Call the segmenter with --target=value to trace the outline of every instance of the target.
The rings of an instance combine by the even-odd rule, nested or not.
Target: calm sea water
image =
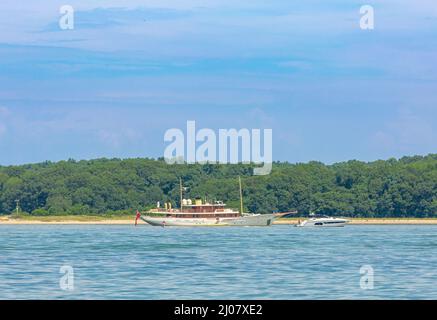
[[[166,228],[142,226],[63,226],[59,225],[31,226],[4,226],[0,227],[0,299],[283,299],[437,299],[437,226],[348,226],[344,228],[322,229],[307,229],[288,226],[275,226],[267,228]],[[364,265],[371,265],[374,271],[374,290],[363,290],[360,286],[360,268]],[[61,266],[71,266],[74,271],[74,291],[65,291],[60,288]]]

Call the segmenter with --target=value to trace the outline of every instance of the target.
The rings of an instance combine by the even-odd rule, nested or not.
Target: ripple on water
[[[37,226],[0,226],[0,299],[20,298],[27,299],[244,299],[406,299],[437,299],[437,226],[349,226],[337,229],[308,229],[277,226],[266,228],[168,228],[90,225],[70,226],[62,225],[54,226],[41,225]],[[61,291],[59,287],[60,274],[58,269],[63,265],[74,266],[75,291],[70,292]],[[360,290],[360,268],[364,265],[371,265],[375,272],[375,290]]]

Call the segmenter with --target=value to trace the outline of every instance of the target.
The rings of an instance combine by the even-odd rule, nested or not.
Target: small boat
[[[298,227],[344,227],[348,222],[349,224],[349,220],[343,218],[339,218],[324,216],[320,217],[314,217],[304,221],[300,222],[295,226]]]
[[[183,198],[183,192],[182,179],[180,182],[180,198],[182,198],[179,209],[173,209],[171,203],[165,203],[164,208],[160,208],[159,202],[156,208],[142,214],[138,212],[136,221],[139,219],[153,226],[246,226],[270,226],[273,221],[290,213],[253,214],[243,212],[243,202],[242,197],[241,178],[240,181],[240,211],[227,208],[223,202],[219,201],[215,201],[211,203],[198,198],[194,200]]]

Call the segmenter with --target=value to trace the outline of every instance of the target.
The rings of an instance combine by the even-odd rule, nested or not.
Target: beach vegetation
[[[168,164],[162,159],[97,159],[93,160],[49,162],[16,166],[0,166],[0,214],[9,215],[16,209],[18,199],[20,213],[29,212],[31,216],[61,216],[65,215],[118,216],[130,215],[137,210],[143,211],[155,206],[158,201],[162,204],[169,201],[178,208],[180,201],[179,177],[184,181],[184,198],[200,197],[209,201],[222,200],[232,207],[239,208],[238,176],[242,176],[245,211],[256,213],[266,213],[298,210],[300,217],[312,213],[368,218],[389,217],[413,217],[424,218],[437,217],[437,154],[425,155],[369,162],[351,161],[328,165],[318,162],[300,163],[274,162],[271,174],[264,176],[253,176],[254,165],[238,164]]]

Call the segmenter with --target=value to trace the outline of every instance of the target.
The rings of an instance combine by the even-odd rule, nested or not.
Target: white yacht
[[[145,214],[141,215],[140,219],[153,226],[270,226],[274,221],[282,216],[282,214],[254,214],[242,213],[229,209],[224,208],[225,204],[213,203],[215,204],[205,203],[199,203],[200,201],[195,204],[189,205],[184,205],[182,209],[158,209],[151,210]]]
[[[349,224],[349,220],[343,218],[339,218],[324,216],[322,217],[314,217],[304,221],[300,222],[295,226],[300,227],[344,227],[348,222]]]
[[[210,203],[201,199],[192,200],[183,198],[183,192],[182,179],[180,182],[180,199],[182,199],[179,209],[173,209],[171,203],[167,202],[162,209],[158,203],[156,208],[149,211],[143,214],[137,213],[136,224],[139,219],[153,226],[270,226],[276,220],[288,214],[297,212],[292,212],[265,214],[252,214],[243,212],[243,203],[242,196],[241,179],[239,179],[240,185],[240,211],[227,208],[223,202],[217,201]]]

